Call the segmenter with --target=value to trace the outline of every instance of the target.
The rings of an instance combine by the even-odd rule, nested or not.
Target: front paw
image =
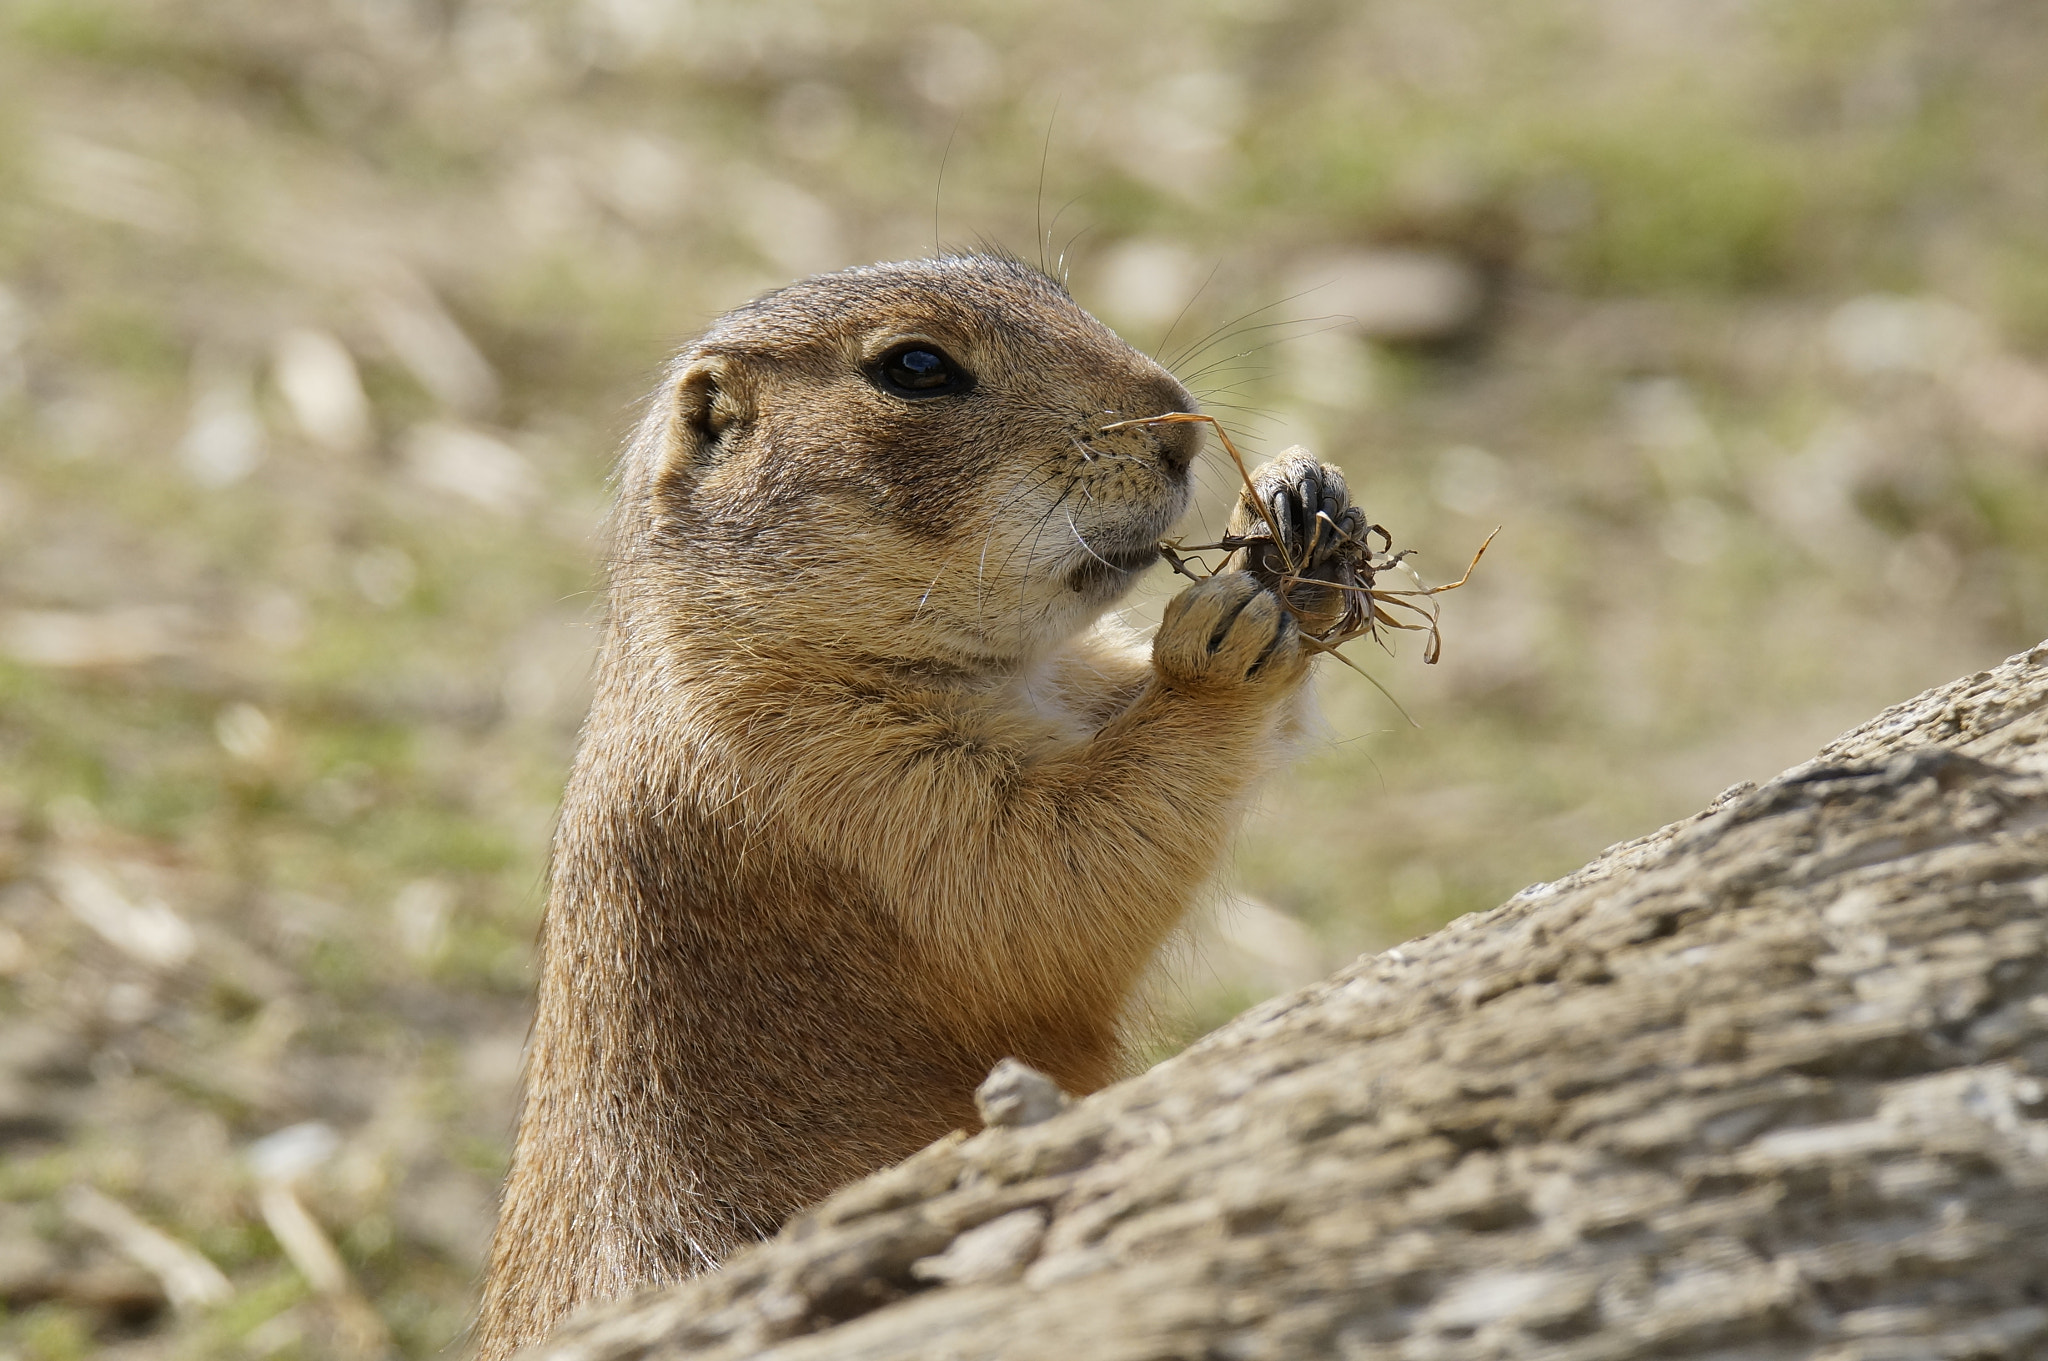
[[[1273,589],[1284,589],[1311,632],[1322,632],[1343,610],[1342,592],[1313,582],[1349,581],[1342,562],[1363,553],[1368,522],[1362,509],[1352,504],[1343,472],[1297,445],[1251,473],[1252,491],[1241,494],[1228,526],[1231,536],[1264,541],[1243,551],[1242,567]]]
[[[1168,604],[1153,644],[1154,664],[1162,679],[1179,689],[1209,689],[1248,685],[1281,684],[1300,675],[1305,668],[1298,627],[1277,595],[1248,572],[1230,570],[1185,589]]]

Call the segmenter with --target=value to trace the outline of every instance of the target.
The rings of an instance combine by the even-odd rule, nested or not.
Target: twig
[[[233,1295],[233,1285],[216,1265],[193,1247],[152,1226],[122,1203],[85,1184],[70,1186],[61,1200],[65,1212],[75,1223],[104,1237],[115,1249],[158,1279],[171,1306],[180,1312],[193,1312],[225,1304]]]
[[[1414,550],[1394,551],[1391,535],[1383,526],[1371,523],[1354,535],[1318,508],[1303,556],[1312,563],[1328,529],[1338,547],[1322,565],[1323,570],[1334,568],[1335,579],[1304,575],[1268,507],[1260,497],[1242,455],[1218,419],[1198,413],[1176,412],[1115,422],[1101,428],[1106,431],[1163,424],[1203,423],[1212,426],[1240,475],[1246,501],[1264,523],[1266,534],[1226,534],[1213,543],[1189,545],[1177,540],[1161,541],[1160,552],[1177,573],[1193,581],[1205,580],[1189,568],[1187,554],[1210,550],[1254,554],[1269,548],[1277,550],[1285,570],[1277,574],[1282,602],[1303,628],[1303,636],[1312,650],[1334,656],[1370,681],[1393,701],[1386,688],[1336,650],[1349,640],[1366,633],[1386,647],[1386,640],[1378,636],[1378,627],[1426,633],[1423,662],[1434,665],[1440,658],[1442,639],[1438,613],[1432,597],[1464,586],[1500,529],[1497,525],[1475,552],[1463,575],[1457,581],[1426,588],[1405,561]],[[1293,590],[1306,586],[1335,588],[1346,600],[1336,620],[1319,633],[1310,632],[1302,609],[1292,598]],[[1375,586],[1376,573],[1400,569],[1416,581],[1417,590],[1385,590]],[[1421,622],[1402,621],[1387,613],[1386,606],[1403,608],[1418,616]],[[1381,538],[1382,550],[1376,554],[1369,544],[1374,534]]]

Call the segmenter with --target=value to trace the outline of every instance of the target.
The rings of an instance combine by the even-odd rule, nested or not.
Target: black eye
[[[886,351],[871,370],[874,381],[886,391],[903,398],[919,399],[963,392],[974,386],[972,376],[942,351],[927,342],[909,342]]]

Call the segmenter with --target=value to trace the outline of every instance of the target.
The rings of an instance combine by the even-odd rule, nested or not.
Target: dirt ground
[[[2048,38],[2023,0],[1806,0],[1770,6],[1676,0],[1240,0],[949,7],[709,0],[9,0],[0,31],[0,1359],[437,1356],[462,1332],[509,1134],[548,828],[582,709],[609,454],[666,352],[718,312],[800,272],[992,242],[1066,273],[1080,301],[1165,358],[1259,452],[1302,441],[1343,465],[1368,509],[1444,580],[1496,523],[1504,530],[1471,587],[1447,599],[1444,662],[1357,655],[1417,719],[1412,729],[1358,677],[1323,679],[1330,735],[1270,796],[1242,843],[1228,898],[1161,969],[1157,1049],[1167,1053],[1255,999],[1511,893],[1793,761],[1876,709],[2048,635]],[[1234,475],[1211,453],[1202,512],[1213,529]],[[1142,618],[1172,587],[1160,570],[1133,609]]]

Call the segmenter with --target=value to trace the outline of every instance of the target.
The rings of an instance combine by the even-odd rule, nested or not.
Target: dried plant
[[[1458,581],[1426,587],[1406,561],[1414,550],[1395,550],[1388,529],[1368,521],[1362,509],[1348,506],[1336,517],[1317,509],[1308,541],[1299,556],[1291,551],[1271,512],[1257,492],[1243,456],[1215,416],[1176,412],[1106,425],[1104,431],[1147,425],[1198,423],[1211,425],[1244,485],[1244,503],[1255,511],[1260,522],[1244,532],[1226,535],[1212,543],[1190,545],[1176,538],[1159,544],[1162,557],[1181,575],[1198,582],[1216,573],[1192,555],[1209,550],[1244,555],[1243,562],[1279,584],[1282,601],[1301,626],[1304,641],[1312,650],[1336,657],[1393,699],[1381,684],[1339,651],[1343,644],[1364,635],[1389,647],[1380,629],[1424,632],[1424,663],[1439,661],[1442,637],[1436,596],[1463,586],[1501,528],[1487,535]],[[1334,589],[1342,594],[1341,608],[1333,623],[1321,627],[1311,620],[1295,598],[1295,588],[1307,585]],[[1376,584],[1379,574],[1397,570],[1414,582],[1414,589],[1387,589]],[[1326,543],[1334,549],[1320,557]]]

